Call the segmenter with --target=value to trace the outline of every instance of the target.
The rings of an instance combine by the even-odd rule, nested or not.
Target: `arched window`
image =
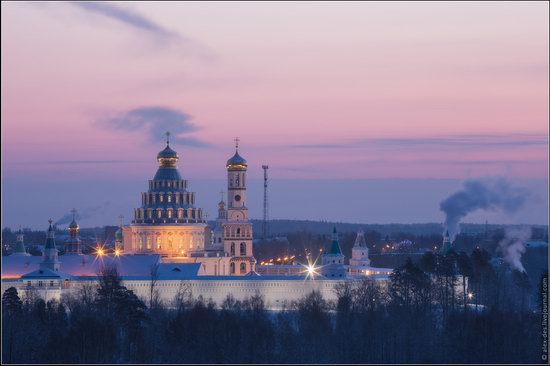
[[[235,274],[235,263],[230,263],[230,272],[231,274]]]
[[[231,243],[230,250],[230,254],[231,256],[235,256],[235,243]]]
[[[159,236],[157,236],[156,240],[157,248],[159,251],[162,247],[161,245],[162,243],[162,238]]]
[[[242,256],[246,256],[246,245],[243,241],[241,244],[240,242],[240,255]]]
[[[246,272],[246,263],[240,263],[240,274],[245,274]]]

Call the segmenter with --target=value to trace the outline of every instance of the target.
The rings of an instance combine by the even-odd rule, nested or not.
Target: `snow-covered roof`
[[[43,258],[42,256],[11,256],[2,256],[2,267],[1,271],[2,275],[2,278],[10,278],[19,277],[22,275],[39,269],[39,263],[42,262]]]
[[[68,274],[63,272],[54,271],[50,269],[45,268],[43,269],[38,269],[38,270],[27,273],[21,276],[21,278],[26,279],[41,278],[46,279],[55,278],[59,279],[60,278],[69,278],[72,276]]]
[[[64,255],[59,257],[60,265],[60,271],[71,276],[82,277],[91,276],[96,277],[106,266],[116,265],[120,276],[128,278],[135,277],[151,277],[151,267],[159,262],[159,278],[177,278],[197,276],[200,270],[200,263],[162,263],[160,260],[160,255],[133,255],[111,256],[75,255]],[[15,278],[38,270],[43,259],[41,256],[7,256],[2,258],[2,278]]]

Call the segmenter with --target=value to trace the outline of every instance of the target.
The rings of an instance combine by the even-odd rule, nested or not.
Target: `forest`
[[[141,299],[125,287],[116,267],[104,269],[95,286],[84,286],[76,292],[62,295],[61,300],[45,302],[32,291],[19,292],[11,286],[2,296],[2,363],[449,363],[541,363],[542,319],[541,309],[542,291],[532,288],[524,273],[492,265],[488,251],[476,249],[469,254],[451,252],[446,255],[427,253],[416,263],[410,260],[394,270],[387,283],[368,278],[351,283],[344,282],[336,287],[338,301],[330,302],[314,291],[280,311],[272,311],[266,308],[262,295],[258,293],[243,301],[237,301],[230,294],[221,305],[194,295],[182,280],[179,292],[170,303]],[[546,272],[539,282],[548,277]]]

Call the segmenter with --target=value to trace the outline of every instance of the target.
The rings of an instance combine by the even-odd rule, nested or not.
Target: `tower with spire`
[[[17,256],[30,256],[30,254],[26,251],[24,243],[24,235],[22,230],[21,227],[20,227],[18,232],[16,236],[16,244],[15,249],[12,255]]]
[[[43,254],[43,259],[40,265],[40,269],[49,269],[53,271],[59,271],[60,264],[58,256],[58,251],[56,247],[55,240],[55,233],[54,229],[52,225],[52,219],[49,219],[49,228],[48,228],[46,241]]]
[[[222,225],[223,229],[223,235],[224,249],[225,253],[231,257],[230,264],[230,275],[244,275],[255,272],[255,267],[256,261],[253,255],[253,249],[252,245],[253,233],[252,223],[249,220],[248,209],[246,205],[247,200],[246,181],[247,163],[245,159],[239,155],[239,139],[235,138],[235,154],[228,160],[226,165],[228,177],[227,200],[227,217],[226,222]]]
[[[82,254],[81,249],[81,241],[79,237],[79,226],[76,221],[76,210],[74,209],[70,212],[72,212],[73,217],[68,229],[69,231],[69,237],[66,241],[65,246],[65,255],[78,255]]]
[[[350,258],[350,267],[370,266],[369,250],[366,243],[363,230],[359,230],[357,234],[356,239],[354,245],[352,249],[352,258]]]
[[[346,267],[344,263],[344,256],[342,252],[340,247],[338,234],[335,226],[333,231],[331,244],[328,251],[324,252],[322,256],[322,265],[320,269],[322,275],[325,277],[330,279],[335,278],[342,278],[346,276]]]

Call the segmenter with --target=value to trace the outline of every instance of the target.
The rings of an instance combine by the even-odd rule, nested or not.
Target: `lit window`
[[[171,197],[172,199],[171,195],[168,195],[167,197],[167,201],[170,202],[171,202]]]

